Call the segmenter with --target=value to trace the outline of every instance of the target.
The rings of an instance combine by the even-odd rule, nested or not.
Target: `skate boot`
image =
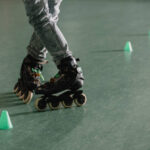
[[[41,86],[36,89],[35,92],[37,94],[42,94],[43,96],[37,99],[35,103],[35,107],[36,107],[38,111],[44,111],[48,105],[52,110],[57,109],[61,106],[59,105],[62,104],[65,108],[69,108],[72,107],[73,103],[74,102],[77,106],[81,106],[85,104],[87,100],[86,96],[84,95],[82,90],[79,90],[82,88],[84,79],[81,67],[80,68],[77,64],[78,58],[77,60],[72,57],[68,57],[63,59],[58,67],[59,72],[52,78],[51,77],[50,82],[48,82]]]
[[[14,93],[16,93],[16,94],[19,98],[23,100],[24,103],[29,103],[31,100],[33,96],[33,92],[35,89],[36,88],[41,85],[40,77],[41,78],[43,79],[43,77],[41,73],[41,72],[43,68],[43,64],[47,63],[45,62],[47,61],[39,62],[39,61],[34,59],[32,56],[28,55],[24,58],[21,68],[20,73],[20,77],[14,87]]]

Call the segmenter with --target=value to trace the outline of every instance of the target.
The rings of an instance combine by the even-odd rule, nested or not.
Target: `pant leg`
[[[27,48],[28,52],[28,54],[32,56],[34,58],[38,60],[42,61],[46,59],[47,50],[37,34],[36,33],[35,31],[32,36],[29,44]]]
[[[27,16],[29,17],[29,21],[34,28],[34,29],[36,33],[40,38],[42,42],[45,46],[52,56],[56,64],[58,65],[61,59],[62,60],[64,58],[72,55],[71,50],[70,52],[68,44],[67,42],[57,25],[57,21],[55,20],[50,12],[51,12],[51,7],[48,7],[48,0],[24,0]],[[60,0],[53,0],[55,3],[59,1]]]
[[[31,38],[29,45],[27,46],[28,54],[37,59],[41,61],[45,59],[46,59],[47,51],[47,50],[37,34],[35,33],[37,32],[34,32]],[[57,2],[54,0],[48,0],[48,7],[50,8],[49,11],[50,12],[52,16],[54,21],[57,23],[58,21],[58,17],[60,10],[59,12],[59,7],[62,1],[63,0],[58,0]]]
[[[48,5],[50,14],[52,14],[52,17],[56,24],[58,22],[59,18],[58,16],[60,12],[60,9],[59,8],[62,1],[63,0],[48,0]]]

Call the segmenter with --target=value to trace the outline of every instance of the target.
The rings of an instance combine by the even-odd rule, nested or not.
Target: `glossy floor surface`
[[[26,55],[26,49],[33,29],[28,23],[23,4],[21,0],[0,0],[0,92],[0,113],[3,109],[8,111],[14,127],[12,130],[0,131],[0,150],[92,150],[150,150],[150,38],[149,34],[150,28],[150,0],[140,0],[65,0],[62,4],[59,25],[67,39],[71,49],[76,57],[80,57],[80,64],[83,68],[85,77],[85,83],[84,90],[87,96],[88,100],[87,104],[81,108],[74,107],[71,109],[61,109],[57,111],[48,111],[41,113],[37,112],[34,107],[34,102],[37,96],[36,95],[30,105],[25,105],[12,93],[14,84],[19,76],[19,71],[23,57]],[[43,74],[47,80],[57,72],[50,56],[48,56],[49,64],[45,65]],[[127,41],[131,41],[133,48],[133,53],[125,53],[123,50],[124,46]]]

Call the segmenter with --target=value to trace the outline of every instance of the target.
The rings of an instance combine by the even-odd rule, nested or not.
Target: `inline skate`
[[[73,57],[66,57],[68,58],[64,58],[60,63],[61,64],[57,66],[59,71],[54,77],[50,79],[50,81],[42,85],[35,90],[36,95],[37,94],[41,94],[44,96],[42,96],[35,101],[35,106],[38,111],[43,111],[49,106],[51,110],[54,110],[60,108],[60,104],[66,108],[68,108],[72,107],[73,103],[74,102],[77,106],[81,106],[85,104],[87,100],[86,96],[81,89],[82,88],[84,79],[81,67],[79,67],[76,62],[80,60]]]
[[[44,81],[44,78],[41,73],[41,72],[43,68],[43,64],[47,63],[47,61],[39,61],[35,59],[32,56],[28,55],[24,58],[21,68],[20,73],[20,77],[14,87],[14,92],[19,98],[23,100],[24,103],[30,103],[31,99],[32,99],[34,90],[39,86],[41,85],[41,77]]]

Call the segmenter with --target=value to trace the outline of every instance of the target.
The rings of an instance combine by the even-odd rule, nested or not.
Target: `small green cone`
[[[124,48],[124,51],[131,52],[133,51],[132,45],[130,41],[129,41],[127,42],[126,43],[126,44]]]
[[[0,130],[5,130],[13,128],[13,126],[10,119],[8,112],[9,111],[3,110],[5,111],[2,111],[0,119]]]

